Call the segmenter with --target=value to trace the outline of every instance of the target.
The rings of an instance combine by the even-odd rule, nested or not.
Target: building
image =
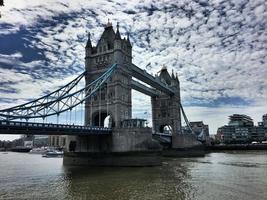
[[[50,147],[62,148],[66,148],[66,136],[65,136],[52,135],[48,137],[48,142]]]
[[[217,129],[217,139],[218,139],[223,143],[236,143],[238,144],[256,142],[261,142],[267,140],[267,126],[264,126],[265,121],[267,117],[266,116],[266,115],[263,116],[263,122],[258,122],[258,126],[254,126],[253,119],[250,117],[246,115],[245,115],[236,114],[229,116],[229,121],[228,125],[223,126]]]
[[[267,127],[267,114],[266,114],[264,115],[263,115],[262,119],[262,123],[264,127]]]
[[[228,124],[230,126],[252,126],[254,125],[253,120],[252,118],[246,115],[234,114],[230,116],[229,115],[229,120],[230,120]]]
[[[48,136],[46,135],[36,135],[34,136],[33,145],[35,147],[44,147],[49,145],[48,140]]]
[[[198,140],[205,142],[208,142],[209,138],[209,126],[203,123],[203,121],[198,121],[194,122],[190,122],[190,125],[195,135],[197,136]],[[183,133],[185,133],[186,134],[191,132],[189,128],[187,127],[183,127]]]

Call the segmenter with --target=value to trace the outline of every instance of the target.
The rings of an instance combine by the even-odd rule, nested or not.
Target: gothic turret
[[[92,45],[90,35],[90,33],[88,33],[88,38],[85,49],[86,55],[86,57],[90,56],[92,53]]]
[[[88,71],[89,69],[89,65],[90,65],[96,68],[101,68],[105,66],[109,65],[113,63],[121,64],[124,63],[131,62],[132,58],[132,47],[130,42],[129,35],[123,39],[122,38],[121,33],[120,35],[119,23],[117,23],[116,30],[113,29],[112,23],[108,19],[108,23],[104,26],[104,30],[99,40],[98,41],[96,46],[93,46],[91,40],[90,34],[88,34],[88,39],[86,45],[86,60]]]
[[[88,34],[88,39],[86,44],[86,48],[92,48],[92,45],[90,35],[90,31]]]
[[[167,83],[165,84],[171,85],[171,77],[168,72],[166,66],[163,66],[160,72],[160,73],[159,77],[161,81]]]
[[[179,85],[179,81],[177,73],[176,74],[176,80]]]
[[[115,40],[121,40],[121,36],[119,30],[119,23],[117,23],[117,28],[115,36]]]
[[[174,74],[174,70],[172,70],[171,79],[171,85],[174,85],[172,86],[176,85],[176,79]]]
[[[114,61],[119,64],[122,63],[123,63],[123,59],[124,55],[123,57],[122,46],[122,42],[119,30],[119,23],[117,23],[117,28],[115,36],[114,45]]]
[[[127,34],[127,46],[131,48],[132,47],[129,36],[129,31]]]

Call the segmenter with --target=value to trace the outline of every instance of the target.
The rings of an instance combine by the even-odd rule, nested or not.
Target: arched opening
[[[111,115],[109,115],[105,117],[104,122],[104,127],[107,128],[111,128],[112,126],[112,119]]]
[[[93,126],[103,127],[107,127],[105,128],[109,127],[110,128],[114,126],[114,123],[111,115],[105,112],[98,112],[94,115],[93,120]]]
[[[160,132],[161,133],[169,135],[172,135],[172,129],[170,125],[164,124],[166,125],[161,125],[159,130]]]

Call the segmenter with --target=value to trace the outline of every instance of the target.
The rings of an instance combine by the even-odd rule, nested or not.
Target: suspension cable
[[[179,102],[182,113],[185,121],[188,127],[192,134],[194,133],[189,121],[187,117],[183,108],[182,104]]]
[[[0,118],[7,120],[13,120],[19,118],[40,118],[58,114],[59,113],[65,112],[78,105],[84,103],[84,101],[94,95],[101,85],[106,82],[106,81],[113,73],[117,66],[116,64],[113,64],[108,70],[95,80],[90,83],[83,88],[73,93],[70,93],[70,90],[66,91],[68,89],[64,88],[64,91],[57,90],[54,92],[50,93],[50,95],[53,94],[53,96],[47,95],[38,99],[43,99],[47,101],[37,102],[37,100],[30,102],[36,102],[33,105],[28,103],[24,104],[14,107],[2,110],[0,110]],[[74,99],[73,100],[72,104],[69,104],[70,99]],[[72,89],[75,85],[71,86]],[[48,98],[52,99],[48,101]],[[29,104],[31,106],[25,106]],[[56,93],[56,91],[60,91]],[[40,111],[46,112],[44,113]]]
[[[101,125],[101,110],[100,112],[101,106],[101,86],[99,89],[100,93],[99,91],[99,123],[98,124],[100,128]]]
[[[90,118],[89,123],[92,127],[93,125],[93,99],[94,101],[93,96],[91,96],[90,109]]]

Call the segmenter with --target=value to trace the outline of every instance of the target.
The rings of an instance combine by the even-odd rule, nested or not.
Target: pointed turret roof
[[[112,24],[109,20],[105,27],[104,32],[103,32],[99,41],[104,40],[107,42],[112,43],[113,43],[113,42],[115,38],[115,33],[113,29]]]
[[[176,80],[179,84],[179,79],[177,73],[176,74]]]
[[[117,21],[117,28],[115,36],[115,40],[116,39],[120,40],[121,38],[119,30],[119,23]]]
[[[174,70],[172,70],[172,73],[171,78],[174,79],[175,79]]]
[[[88,38],[86,46],[86,48],[91,48],[92,46],[90,35],[90,31],[88,34]]]
[[[129,32],[127,34],[127,46],[131,47],[132,46],[130,41]]]
[[[160,72],[160,76],[159,74],[160,79],[162,79],[169,85],[171,85],[171,77],[167,70],[166,66],[163,66]]]

